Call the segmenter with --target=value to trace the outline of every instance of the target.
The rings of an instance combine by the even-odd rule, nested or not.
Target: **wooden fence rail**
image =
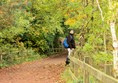
[[[60,47],[61,48],[51,48],[49,51],[49,52],[56,53],[64,51],[64,48]]]
[[[85,58],[85,61],[82,61],[74,57],[70,56],[70,58],[71,64],[69,65],[73,64],[77,64],[75,65],[78,66],[84,71],[83,80],[84,78],[83,82],[84,81],[83,83],[89,83],[89,76],[91,75],[95,77],[95,78],[99,81],[94,83],[118,83],[118,80],[109,75],[105,74],[106,73],[99,71],[101,70],[96,69],[90,65],[88,63],[87,65],[88,59],[89,58]],[[75,70],[75,68],[71,69],[73,68],[70,68],[69,71],[73,79],[74,80],[78,80],[75,74],[78,74],[73,72],[73,70]],[[77,68],[76,71],[78,70]],[[72,67],[74,67],[73,65]],[[78,83],[77,81],[76,83]]]

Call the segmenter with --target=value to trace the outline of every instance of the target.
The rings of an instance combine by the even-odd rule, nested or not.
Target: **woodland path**
[[[58,56],[55,56],[47,58],[44,59],[31,62],[26,62],[22,64],[13,66],[12,67],[0,69],[0,83],[65,83],[61,78],[61,74],[62,74],[65,68],[64,65],[65,60],[66,56],[65,55],[67,54],[63,53],[61,54],[55,54]]]

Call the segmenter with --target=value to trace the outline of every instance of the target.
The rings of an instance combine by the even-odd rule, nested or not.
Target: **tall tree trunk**
[[[113,46],[114,47],[113,54],[113,62],[114,64],[113,63],[114,73],[114,77],[118,77],[118,42],[116,37],[115,26],[115,22],[110,22],[110,27],[112,36]]]
[[[113,67],[114,71],[113,71],[115,79],[117,76],[118,78],[118,41],[116,36],[115,27],[115,22],[111,20],[110,23],[111,35],[112,35],[113,47],[114,48],[113,53]],[[113,10],[112,0],[108,0],[109,4],[109,9],[110,11]],[[114,13],[113,14],[114,16]],[[115,19],[115,18],[114,17],[114,19]]]
[[[104,26],[104,19],[103,12],[100,6],[99,1],[100,0],[96,0],[97,5],[100,12],[101,17],[102,21],[102,26]],[[104,43],[104,52],[107,52],[106,47],[106,36],[105,31],[103,35]],[[93,4],[94,2],[94,0],[93,0]]]

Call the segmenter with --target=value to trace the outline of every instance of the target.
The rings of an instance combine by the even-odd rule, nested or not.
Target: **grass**
[[[69,73],[69,67],[67,67],[65,71],[64,70],[64,74],[63,72],[61,76],[62,76],[62,80],[63,78],[66,82],[67,83],[83,83],[83,73],[82,72],[78,72],[78,79],[79,80],[75,81],[72,79],[70,74]],[[92,76],[90,74],[89,79],[89,83],[96,83],[96,79]],[[79,71],[80,71],[80,70],[79,69]]]
[[[62,77],[66,82],[67,83],[73,83],[72,79],[68,71],[69,70],[68,66],[62,75]]]

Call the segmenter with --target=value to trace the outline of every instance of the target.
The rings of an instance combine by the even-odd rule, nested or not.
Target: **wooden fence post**
[[[89,83],[89,72],[88,74],[87,70],[84,70],[84,83]],[[85,56],[87,57],[84,57],[84,62],[89,64],[89,57]]]
[[[97,79],[95,79],[95,83],[99,83],[101,82]]]
[[[78,66],[75,62],[74,64],[74,74],[77,78],[78,76]]]
[[[105,64],[104,70],[106,74],[110,75],[111,77],[113,75],[112,72],[113,65],[111,64]]]
[[[1,53],[0,58],[0,63],[2,63],[2,60],[3,58]]]

